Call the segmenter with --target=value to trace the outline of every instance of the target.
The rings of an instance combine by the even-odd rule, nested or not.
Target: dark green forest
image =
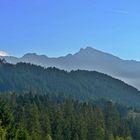
[[[13,94],[1,95],[0,102],[0,138],[3,140],[64,140],[133,140],[139,140],[140,138],[140,122],[140,117],[137,112],[136,118],[129,115],[130,109],[124,107],[113,103],[109,101],[108,102],[104,101],[92,102],[83,102],[75,101],[72,99],[67,99],[63,97],[54,96],[50,95],[36,95],[31,93],[19,95],[14,93]]]
[[[86,71],[80,70],[68,72],[54,68],[45,68],[31,64],[19,63],[15,65],[9,64],[4,60],[0,60],[0,140],[140,140],[140,92],[136,89],[128,85],[121,81],[104,74],[93,71]]]
[[[10,92],[25,93],[31,91],[38,94],[56,93],[60,94],[60,93],[68,97],[72,97],[79,100],[84,101],[88,101],[89,99],[96,100],[101,98],[130,106],[140,107],[140,92],[136,89],[131,86],[130,86],[119,80],[113,78],[107,75],[93,71],[88,71],[80,70],[68,72],[54,68],[47,68],[47,69],[42,67],[29,64],[21,63],[19,63],[15,65],[9,64],[4,62],[0,64],[0,92]]]

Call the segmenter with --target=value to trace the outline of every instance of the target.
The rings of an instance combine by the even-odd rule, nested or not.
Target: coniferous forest
[[[140,116],[132,117],[129,113],[129,109],[111,102],[100,101],[95,103],[93,102],[87,103],[89,102],[83,102],[75,101],[71,99],[66,99],[61,97],[46,95],[35,95],[31,93],[20,95],[14,94],[9,94],[5,96],[1,96],[0,101],[0,138],[3,140],[12,140],[10,139],[19,140],[79,140],[132,140],[132,139],[136,140],[140,139],[140,123]]]
[[[15,65],[9,64],[3,61],[0,65],[0,92],[10,92],[23,93],[31,91],[34,93],[39,94],[45,94],[50,93],[54,94],[55,93],[63,95],[68,97],[72,97],[81,101],[87,101],[92,99],[94,100],[101,99],[101,98],[129,106],[131,106],[140,107],[140,91],[129,85],[128,85],[122,81],[113,78],[105,74],[100,73],[95,71],[90,71],[80,70],[67,72],[67,71],[56,69],[58,68],[47,68],[47,69],[42,67],[30,64],[23,63],[19,63]]]
[[[20,63],[16,65],[7,64],[5,61],[1,61],[0,68],[0,92],[1,90],[0,99],[0,140],[140,140],[140,104],[139,102],[140,98],[139,91],[123,82],[106,75],[97,72],[81,71],[80,70],[68,72],[54,68],[50,68],[46,69],[35,65]]]

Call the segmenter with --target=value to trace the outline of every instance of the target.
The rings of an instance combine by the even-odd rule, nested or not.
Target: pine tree
[[[51,134],[50,136],[49,133],[46,137],[46,140],[52,140]]]
[[[73,140],[80,140],[78,135],[79,134],[75,133],[72,139]]]
[[[1,120],[0,122],[0,140],[6,140],[6,132],[7,134],[6,129],[3,129],[1,125]]]
[[[51,136],[52,133],[51,128],[51,124],[49,116],[49,114],[45,112],[41,112],[40,117],[40,123],[41,127],[40,125],[43,137],[47,136],[46,135],[46,134],[50,134]]]
[[[118,136],[114,139],[116,140],[120,140],[119,136]]]
[[[21,128],[18,128],[16,135],[16,140],[29,140],[29,137],[26,129],[22,126],[19,127]]]
[[[125,139],[128,140],[132,140],[132,138],[133,137],[129,136]]]
[[[88,134],[88,139],[91,140],[95,139],[96,140],[104,140],[105,135],[104,124],[103,115],[99,109],[97,108],[96,108],[91,116],[90,121],[87,123],[89,123]]]
[[[112,102],[108,102],[105,109],[105,118],[106,126],[109,132],[109,133],[113,133],[113,135],[117,135],[118,134],[118,130],[120,125],[120,120],[119,113],[118,113],[116,108]]]
[[[114,140],[114,138],[113,134],[109,134],[107,139],[105,140]]]
[[[55,119],[53,121],[52,128],[52,132],[54,136],[54,138],[57,140],[61,140],[59,139],[63,140],[64,139],[63,134],[64,123],[63,120],[63,116],[60,108],[59,107],[55,113],[56,113],[56,114],[53,119]]]
[[[14,119],[13,113],[11,111],[9,105],[7,101],[1,98],[0,99],[0,118],[1,122],[0,122],[2,127],[5,128],[7,128],[5,129],[7,130],[3,129],[4,132],[7,131],[6,135],[6,139],[11,139],[15,136],[15,132]]]

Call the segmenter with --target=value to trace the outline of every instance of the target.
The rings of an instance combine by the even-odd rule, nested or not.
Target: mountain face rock
[[[95,49],[90,47],[88,47],[84,49],[80,49],[80,51],[72,55],[73,54],[69,54],[65,56],[56,58],[50,58],[44,55],[38,55],[34,53],[29,53],[20,58],[18,58],[10,56],[6,56],[5,58],[7,62],[15,64],[19,62],[25,62],[34,64],[39,65],[45,67],[56,67],[60,69],[63,69],[68,71],[80,69],[81,70],[93,70],[101,72],[107,74],[124,81],[129,84],[130,84],[139,89],[140,89],[140,62],[131,60],[123,60],[117,57],[112,55]]]

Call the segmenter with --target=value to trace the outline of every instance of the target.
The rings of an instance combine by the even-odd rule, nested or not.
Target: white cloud
[[[0,56],[8,56],[9,54],[7,52],[1,51],[0,52]]]

